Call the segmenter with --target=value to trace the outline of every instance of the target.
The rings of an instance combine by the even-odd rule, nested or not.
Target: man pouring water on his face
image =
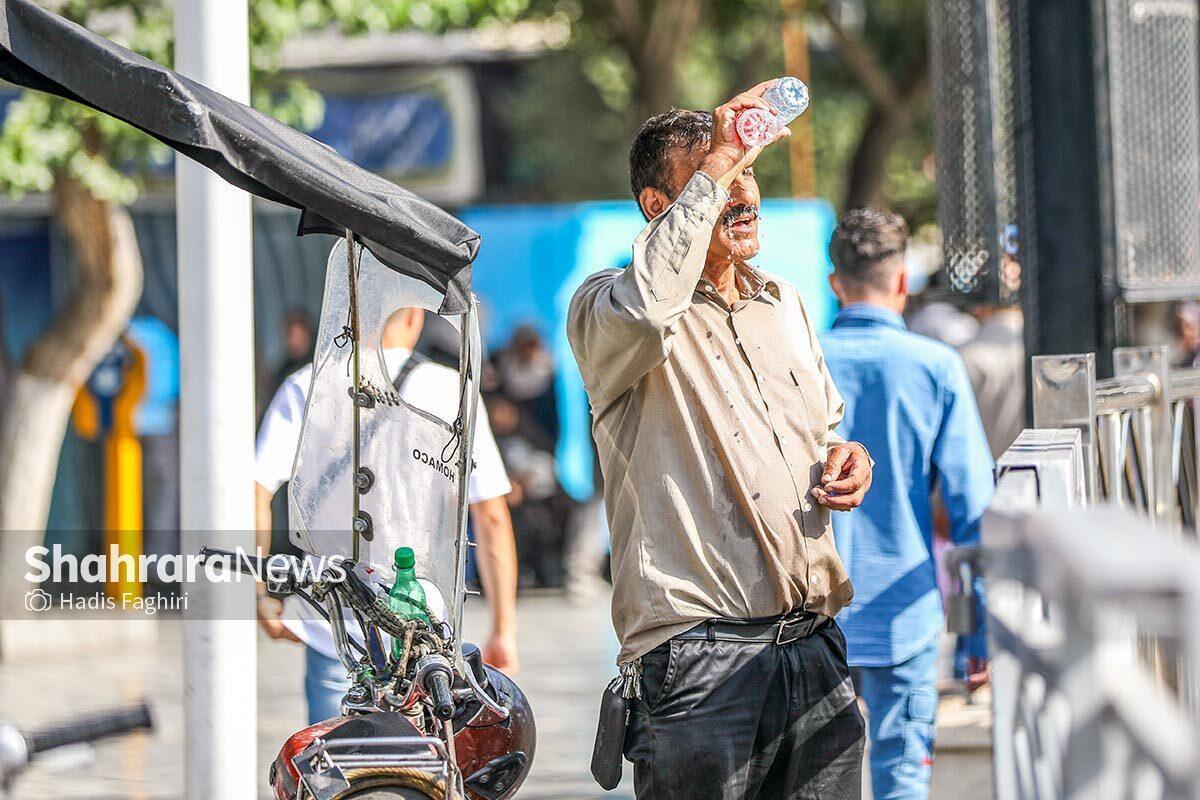
[[[634,763],[637,797],[703,800],[809,797],[859,799],[863,729],[846,660],[844,637],[833,619],[853,593],[830,532],[830,512],[859,506],[870,483],[872,463],[864,448],[835,435],[843,411],[802,300],[793,285],[749,263],[758,253],[759,190],[752,167],[763,146],[787,135],[774,104],[787,105],[773,80],[738,95],[712,113],[672,110],[647,120],[634,138],[629,159],[633,193],[648,223],[635,241],[629,267],[596,273],[585,281],[569,306],[568,333],[589,397],[612,537],[613,621],[622,647],[618,659],[630,685],[628,735],[598,738],[593,771],[604,785],[606,742],[626,743],[625,756]]]

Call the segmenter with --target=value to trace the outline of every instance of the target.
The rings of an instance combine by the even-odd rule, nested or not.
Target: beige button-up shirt
[[[842,441],[834,432],[842,416],[842,402],[826,369],[813,327],[795,288],[758,270],[740,273],[741,300],[729,306],[701,276],[712,231],[728,195],[710,176],[697,172],[669,210],[650,222],[635,242],[632,263],[623,270],[606,270],[589,277],[571,300],[567,331],[590,399],[612,541],[613,620],[622,647],[618,662],[630,661],[707,618],[754,619],[804,608],[833,617],[852,597],[851,585],[834,546],[828,510],[814,502],[809,491],[820,482],[828,448]]]

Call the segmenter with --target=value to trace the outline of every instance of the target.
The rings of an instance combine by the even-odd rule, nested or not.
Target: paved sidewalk
[[[30,728],[78,713],[113,707],[145,698],[153,705],[157,728],[154,734],[100,745],[92,763],[44,764],[24,774],[12,796],[47,800],[172,800],[181,797],[183,739],[181,621],[163,617],[152,643],[130,650],[92,651],[86,656],[0,663],[0,715]],[[631,768],[626,764],[624,783],[615,791],[607,794],[594,785],[588,770],[598,702],[603,687],[615,672],[616,643],[609,623],[607,598],[583,608],[569,605],[560,595],[521,597],[519,608],[522,671],[517,680],[531,700],[538,723],[538,749],[530,778],[518,795],[521,800],[633,800]],[[303,725],[302,654],[298,646],[259,638],[257,675],[258,695],[258,797],[267,799],[266,770],[284,739]],[[939,730],[939,750],[934,772],[934,798],[985,800],[991,796],[986,705],[963,706],[960,699],[943,702]],[[468,607],[466,638],[479,640],[486,631],[486,615],[480,602]],[[111,624],[97,619],[91,626]]]
[[[45,764],[27,772],[16,786],[14,798],[113,800],[173,800],[181,796],[183,739],[181,621],[165,618],[159,622],[155,643],[131,652],[95,652],[73,659],[45,659],[0,665],[0,715],[29,728],[75,714],[130,703],[144,697],[152,704],[157,724],[154,734],[100,745],[93,762],[80,764],[77,757],[59,765]],[[538,721],[538,748],[531,776],[518,796],[532,800],[605,797],[615,800],[632,800],[631,779],[617,791],[605,794],[592,782],[588,768],[599,694],[613,673],[617,647],[611,631],[606,600],[584,608],[570,606],[559,596],[522,597],[519,608],[522,671],[517,680],[530,697]],[[268,765],[287,736],[303,725],[302,654],[298,646],[260,638],[258,653],[258,797],[268,798],[265,775]],[[482,638],[487,626],[481,603],[468,607],[467,637]]]

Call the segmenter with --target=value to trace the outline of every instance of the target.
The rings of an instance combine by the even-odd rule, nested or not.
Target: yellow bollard
[[[123,387],[113,401],[112,426],[104,443],[105,477],[105,553],[110,555],[115,545],[118,555],[129,555],[136,564],[143,551],[142,449],[134,428],[134,415],[146,389],[146,357],[130,340],[124,339],[130,358]],[[106,594],[122,605],[141,599],[143,588],[136,571],[118,562],[118,581],[106,583]]]

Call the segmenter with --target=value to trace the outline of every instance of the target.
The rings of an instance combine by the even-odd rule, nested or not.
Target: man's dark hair
[[[886,291],[892,288],[894,257],[904,253],[908,240],[908,226],[901,216],[876,208],[860,208],[849,211],[842,216],[829,244],[829,254],[838,275],[845,281]]]
[[[630,152],[630,169],[631,187],[636,201],[645,187],[655,188],[669,196],[673,195],[672,177],[668,157],[669,152],[676,148],[690,149],[697,146],[707,147],[711,139],[713,122],[711,112],[674,109],[650,118],[640,127],[633,140]]]

